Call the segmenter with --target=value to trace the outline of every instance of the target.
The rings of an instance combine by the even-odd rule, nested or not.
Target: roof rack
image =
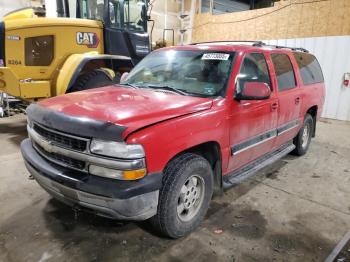
[[[299,51],[307,53],[309,53],[309,51],[307,49],[299,47],[289,47],[285,46],[275,45],[266,44],[265,42],[261,41],[251,40],[253,41],[245,40],[241,41],[235,40],[232,41],[230,40],[226,41],[212,41],[193,43],[189,45],[193,45],[212,44],[223,44],[242,43],[251,43],[252,46],[257,47],[272,47],[278,49],[289,49],[293,51]]]
[[[299,51],[307,53],[309,53],[309,51],[307,49],[299,47],[290,47],[277,45],[273,45],[265,44],[265,42],[263,46],[269,47],[273,47],[277,49],[289,49],[293,51]]]
[[[222,44],[239,43],[250,43],[254,46],[260,46],[265,44],[265,43],[261,41],[251,40],[253,41],[245,40],[241,41],[235,40],[228,40],[226,41],[223,40],[219,41],[210,41],[202,42],[192,43],[189,45],[193,45],[210,44]]]

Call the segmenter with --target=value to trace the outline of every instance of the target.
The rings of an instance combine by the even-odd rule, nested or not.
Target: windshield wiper
[[[188,94],[188,93],[182,90],[169,86],[163,85],[165,86],[158,85],[160,86],[156,85],[147,85],[148,88],[157,89],[161,89],[170,91],[175,92],[179,94],[187,96]]]

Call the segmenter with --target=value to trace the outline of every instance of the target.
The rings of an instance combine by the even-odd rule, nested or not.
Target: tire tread
[[[170,162],[166,167],[164,171],[163,183],[163,187],[160,191],[159,197],[158,210],[157,215],[150,219],[153,226],[163,235],[168,236],[172,238],[178,238],[179,236],[174,234],[174,232],[170,232],[166,223],[167,218],[169,214],[169,209],[165,208],[167,202],[169,204],[169,198],[172,195],[167,192],[170,192],[177,182],[176,175],[180,174],[190,165],[195,161],[202,162],[206,167],[210,168],[210,166],[206,159],[201,156],[191,153],[186,153],[179,156]],[[190,228],[186,231],[191,231],[195,228]]]

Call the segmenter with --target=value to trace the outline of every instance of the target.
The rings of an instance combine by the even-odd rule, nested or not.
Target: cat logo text
[[[99,39],[96,33],[88,32],[77,32],[76,37],[76,41],[78,45],[85,45],[89,48],[96,48],[99,44]]]

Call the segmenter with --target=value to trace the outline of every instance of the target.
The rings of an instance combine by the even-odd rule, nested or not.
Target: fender
[[[96,60],[116,60],[129,62],[132,66],[132,62],[130,57],[114,55],[102,55],[97,52],[90,52],[88,53],[78,54],[74,54],[68,57],[68,58],[60,69],[57,77],[56,84],[56,95],[61,95],[66,93],[73,85],[77,79],[80,73],[84,67],[89,61]],[[111,76],[111,72],[106,67],[101,69],[109,76]]]
[[[228,165],[228,161],[231,152],[229,144],[229,136],[227,124],[223,117],[225,109],[212,108],[210,109],[171,119],[164,121],[137,131],[125,138],[126,143],[142,144],[146,153],[147,170],[151,173],[156,170],[162,172],[169,161],[174,158],[178,154],[198,145],[209,142],[215,142],[220,146],[222,163],[222,172],[225,173]]]

